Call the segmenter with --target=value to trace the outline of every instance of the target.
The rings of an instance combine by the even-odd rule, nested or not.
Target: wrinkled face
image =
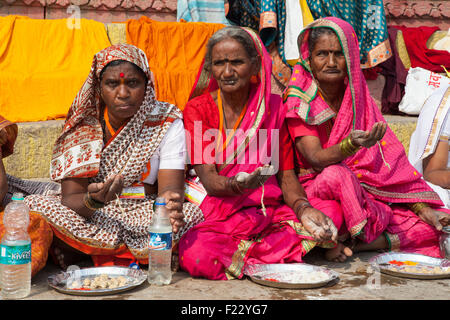
[[[320,83],[338,83],[344,80],[347,74],[345,57],[338,38],[335,34],[324,34],[319,37],[311,53],[310,60],[310,64],[312,72],[315,78]]]
[[[211,66],[212,76],[217,80],[220,90],[227,93],[236,93],[248,91],[250,86],[250,80],[253,75],[257,75],[258,71],[255,63],[252,62],[243,45],[236,40],[230,38],[219,42],[212,48],[211,57]]]
[[[118,123],[122,123],[134,116],[143,102],[146,90],[146,79],[143,73],[138,71],[134,65],[128,62],[125,62],[116,66],[107,66],[105,70],[100,84],[101,88],[101,96],[105,104],[108,108],[108,115]]]

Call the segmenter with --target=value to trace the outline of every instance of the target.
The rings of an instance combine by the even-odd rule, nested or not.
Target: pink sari
[[[423,253],[432,256],[439,256],[438,238],[440,233],[433,227],[425,223],[402,204],[406,203],[425,202],[434,207],[439,207],[443,205],[437,194],[422,180],[420,175],[409,162],[402,145],[389,127],[381,142],[370,148],[362,148],[354,155],[347,158],[339,164],[329,166],[319,173],[312,170],[303,170],[299,177],[310,199],[333,200],[340,202],[346,228],[352,237],[358,237],[369,244],[384,232],[390,244],[392,250],[399,250]],[[321,141],[323,149],[337,144],[353,130],[370,130],[376,122],[385,121],[369,92],[365,79],[359,65],[359,49],[356,35],[350,24],[337,18],[332,17],[316,20],[303,30],[299,39],[301,56],[295,68],[288,87],[284,93],[284,100],[287,107],[287,118],[301,118],[306,124],[317,126],[334,118],[334,123],[327,141]],[[335,113],[318,94],[318,87],[311,73],[308,61],[308,38],[311,29],[322,26],[331,28],[339,38],[347,62],[348,83],[339,112]]]
[[[282,202],[282,193],[274,175],[263,186],[254,190],[250,190],[239,196],[217,197],[207,195],[200,205],[205,221],[192,228],[180,239],[179,246],[180,267],[194,276],[218,280],[223,280],[242,277],[246,264],[301,262],[304,255],[317,244],[298,221],[293,211]],[[249,97],[247,110],[238,130],[225,149],[226,158],[223,164],[217,165],[220,175],[231,177],[240,172],[250,173],[267,162],[253,155],[249,146],[256,140],[261,129],[265,129],[269,132],[281,129],[285,116],[281,99],[270,92],[271,60],[260,39],[252,30],[245,29],[252,37],[262,60],[262,65],[257,86],[253,86]],[[191,115],[189,111],[196,99],[217,89],[217,82],[202,69],[190,100],[184,111],[185,124]],[[272,136],[268,134],[268,138],[258,142],[258,154],[268,155],[273,146],[278,146],[277,141],[272,141]],[[261,204],[262,197],[266,210],[264,215]],[[191,130],[190,125],[186,124],[186,130]],[[276,161],[272,158],[266,161]],[[208,105],[213,108],[218,106]],[[205,113],[200,113],[205,117]]]

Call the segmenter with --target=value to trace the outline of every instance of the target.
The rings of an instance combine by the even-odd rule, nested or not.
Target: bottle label
[[[31,242],[29,244],[17,246],[8,246],[4,244],[0,245],[0,264],[11,265],[15,265],[26,264],[31,263]]]
[[[166,233],[154,233],[150,232],[149,247],[149,249],[154,250],[168,250],[172,248],[172,232]]]

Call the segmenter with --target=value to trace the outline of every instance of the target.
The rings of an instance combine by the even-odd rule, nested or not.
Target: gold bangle
[[[417,215],[422,209],[429,207],[428,204],[422,202],[418,202],[413,204],[408,204],[408,206],[411,210],[412,211]]]
[[[339,145],[341,153],[347,157],[348,157],[355,154],[360,148],[359,146],[355,146],[351,141],[350,135],[349,135],[341,141]]]
[[[89,192],[87,192],[84,197],[84,205],[89,209],[95,211],[104,207],[105,205],[104,203],[97,201],[90,196]]]

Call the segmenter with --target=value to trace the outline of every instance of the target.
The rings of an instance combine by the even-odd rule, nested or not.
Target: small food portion
[[[388,262],[390,263],[388,264],[393,264],[398,266],[407,265],[414,266],[418,264],[418,262],[408,261],[409,260],[403,261],[392,260]]]
[[[81,283],[77,280],[68,285],[68,289],[77,290],[85,290],[106,289],[113,289],[118,288],[124,286],[128,283],[128,279],[126,277],[122,276],[115,277],[109,276],[105,274],[100,275],[95,277],[88,277],[84,279]]]
[[[306,273],[302,273],[291,271],[292,272],[269,273],[263,273],[259,275],[255,275],[258,279],[275,282],[292,283],[292,284],[299,283],[306,283],[304,284],[313,283],[317,283],[330,280],[330,276],[326,272],[320,271],[311,271]]]
[[[401,262],[393,260],[395,261],[389,261],[390,265],[386,266],[387,269],[398,272],[418,274],[438,275],[445,274],[450,274],[450,267],[445,268],[437,266],[431,266],[423,265],[417,262],[406,261]],[[407,264],[406,262],[411,262]]]

